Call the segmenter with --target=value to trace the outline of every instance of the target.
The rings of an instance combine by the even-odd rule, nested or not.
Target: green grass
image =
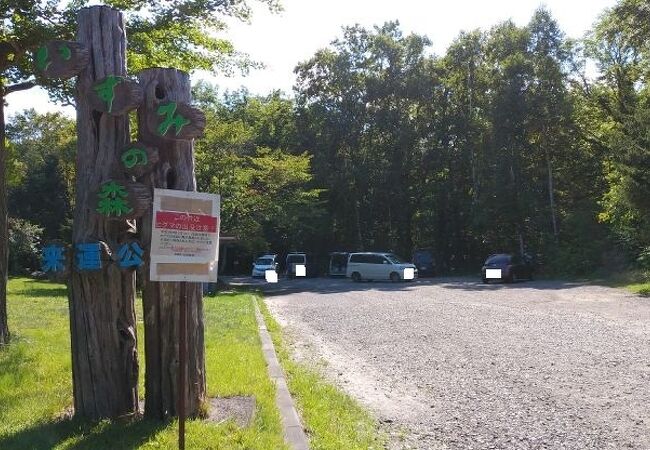
[[[161,449],[176,448],[177,424],[143,420],[104,422],[92,424],[66,419],[64,414],[72,404],[71,369],[68,308],[64,285],[25,279],[11,279],[9,285],[8,307],[9,323],[13,338],[12,343],[0,350],[0,449],[129,449],[134,448]],[[268,375],[257,333],[252,294],[238,293],[206,298],[204,308],[205,319],[206,363],[209,396],[254,395],[257,402],[256,416],[251,426],[241,429],[231,422],[212,424],[199,420],[187,422],[187,449],[284,449],[280,418],[274,403],[275,389]],[[138,305],[140,364],[144,364],[142,345],[143,330],[140,305]],[[143,394],[142,382],[144,377],[142,371],[140,395]]]
[[[646,297],[650,297],[650,273],[646,271],[636,269],[634,270],[629,270],[605,275],[607,276],[596,276],[595,282],[604,284],[608,286],[622,288],[626,289],[631,292]]]
[[[270,314],[261,298],[258,303],[275,346],[278,357],[285,371],[288,385],[309,435],[311,448],[315,450],[363,450],[384,448],[386,443],[385,435],[379,431],[377,422],[369,413],[354,400],[333,385],[325,381],[317,369],[304,366],[293,361],[290,356],[280,327]]]

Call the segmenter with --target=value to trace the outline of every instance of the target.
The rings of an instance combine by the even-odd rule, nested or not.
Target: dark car
[[[522,258],[518,256],[510,254],[493,254],[488,257],[481,270],[483,283],[488,283],[492,280],[497,281],[515,282],[522,279],[532,280],[534,268],[531,258]]]
[[[349,254],[348,252],[333,252],[329,254],[330,258],[327,274],[331,277],[346,277],[346,272]]]
[[[287,253],[286,260],[285,270],[288,278],[293,278],[298,276],[297,273],[296,266],[300,265],[304,266],[305,274],[299,277],[305,276],[308,277],[315,277],[319,276],[319,267],[318,260],[314,254],[310,253],[297,253]]]
[[[429,249],[418,249],[413,252],[412,263],[417,267],[419,276],[435,276],[436,270],[435,259],[434,261],[433,252]]]

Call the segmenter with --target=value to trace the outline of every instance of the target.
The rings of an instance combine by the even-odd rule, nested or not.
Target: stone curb
[[[288,389],[284,373],[278,361],[273,343],[256,300],[255,299],[254,303],[259,335],[262,343],[262,349],[267,364],[269,375],[274,382],[276,387],[276,404],[280,412],[283,428],[285,442],[294,450],[309,450],[308,440]]]

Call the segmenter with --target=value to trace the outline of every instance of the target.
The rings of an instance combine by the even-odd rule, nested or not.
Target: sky
[[[367,27],[393,20],[398,20],[404,33],[413,32],[429,36],[434,54],[441,55],[460,32],[478,28],[485,29],[510,18],[519,26],[528,23],[535,9],[541,5],[546,6],[569,37],[580,38],[605,9],[614,5],[615,0],[490,0],[281,0],[284,11],[275,14],[256,6],[251,24],[232,23],[224,36],[232,41],[238,50],[249,54],[253,60],[262,62],[266,67],[244,76],[237,75],[232,77],[215,76],[200,72],[193,74],[192,81],[204,79],[224,89],[236,89],[244,85],[253,94],[265,94],[275,89],[291,94],[294,81],[293,69],[297,63],[309,59],[317,51],[341,35],[341,27],[358,23]],[[51,103],[43,90],[37,88],[13,94],[7,99],[9,116],[25,108],[33,107],[40,112],[63,110],[71,116],[74,110]]]

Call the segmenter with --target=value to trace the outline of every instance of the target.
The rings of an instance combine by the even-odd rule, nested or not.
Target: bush
[[[23,274],[30,273],[40,267],[40,246],[44,229],[23,219],[17,218],[8,218],[9,244],[9,274]]]

